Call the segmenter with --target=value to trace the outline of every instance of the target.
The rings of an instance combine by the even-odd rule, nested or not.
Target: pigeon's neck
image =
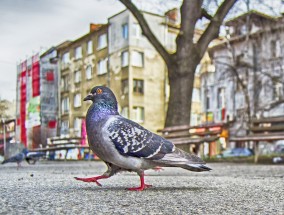
[[[96,102],[92,104],[88,111],[87,116],[88,114],[90,118],[95,121],[100,121],[107,118],[112,115],[118,115],[117,106],[117,104],[110,103],[104,102]]]

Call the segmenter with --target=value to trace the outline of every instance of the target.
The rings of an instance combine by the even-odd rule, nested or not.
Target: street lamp
[[[7,156],[6,149],[6,133],[5,122],[5,118],[2,118],[3,131],[3,135],[4,147],[4,157],[6,160],[6,154]]]

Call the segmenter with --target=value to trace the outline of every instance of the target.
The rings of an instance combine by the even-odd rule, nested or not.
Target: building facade
[[[31,128],[35,134],[35,127],[41,130],[41,137],[65,136],[72,137],[81,137],[85,122],[86,113],[90,103],[81,101],[89,93],[94,86],[101,85],[110,87],[114,92],[117,98],[119,106],[119,112],[124,116],[140,124],[154,132],[164,127],[170,88],[168,83],[167,70],[165,63],[159,54],[142,33],[139,24],[130,11],[124,10],[108,19],[108,24],[90,24],[90,32],[75,40],[67,41],[50,49],[41,55],[38,65],[40,73],[38,77],[39,82],[38,87],[39,91],[36,99],[31,96],[36,85],[31,84],[26,80],[29,76],[28,69],[30,64],[25,61],[19,65],[18,74],[18,104],[17,108],[18,138],[24,142],[28,142],[28,133],[25,120],[27,113],[26,104],[31,101],[39,106],[39,111],[37,125],[32,124]],[[163,15],[143,12],[145,18],[156,36],[169,52],[175,52],[175,39],[179,32],[180,18],[176,8]],[[192,116],[191,124],[195,125],[199,124],[201,120],[200,91],[199,72],[197,72],[193,93]],[[197,39],[201,33],[197,31],[196,35]]]
[[[283,98],[284,82],[283,76],[284,72],[283,49],[284,34],[283,29],[283,18],[274,18],[255,11],[252,11],[227,22],[227,41],[221,43],[213,47],[209,51],[213,61],[212,69],[202,73],[201,81],[202,107],[203,112],[207,113],[208,119],[215,122],[230,122],[230,136],[243,136],[249,134],[252,119],[267,117],[284,116],[284,102]],[[231,143],[230,147],[235,147],[237,143]]]
[[[60,85],[59,89],[60,105],[60,112],[59,116],[60,120],[60,135],[76,136],[80,138],[82,127],[87,110],[90,103],[82,102],[84,97],[88,94],[95,85],[108,85],[109,80],[108,65],[107,33],[108,27],[107,25],[97,24],[90,24],[90,32],[58,49],[58,54],[60,74]]]
[[[110,73],[111,79],[110,86],[117,94],[120,111],[122,115],[141,124],[150,130],[154,131],[164,126],[166,110],[166,68],[162,59],[154,48],[142,34],[139,24],[132,14],[127,9],[119,13],[108,19],[109,27],[109,51]],[[144,13],[145,18],[156,35],[162,42],[165,41],[165,25],[162,24],[166,18],[155,14]]]

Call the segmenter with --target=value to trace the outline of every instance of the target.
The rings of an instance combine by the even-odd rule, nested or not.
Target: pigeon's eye
[[[97,94],[102,94],[103,90],[102,92],[102,89],[98,88],[96,91]]]

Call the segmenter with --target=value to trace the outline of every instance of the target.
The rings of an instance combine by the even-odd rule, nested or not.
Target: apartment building
[[[166,68],[164,62],[158,53],[142,34],[139,24],[130,11],[124,10],[108,19],[109,27],[109,51],[110,73],[111,81],[110,86],[117,94],[120,110],[122,115],[135,121],[153,131],[164,126],[166,111]],[[154,14],[144,12],[143,14],[156,36],[164,43],[166,35],[166,27],[163,23],[165,22],[165,17]]]
[[[227,22],[227,41],[219,44],[213,47],[209,50],[213,62],[212,69],[203,73],[201,78],[202,110],[209,115],[210,121],[215,122],[230,122],[230,134],[234,136],[242,136],[248,134],[250,127],[250,120],[254,118],[271,117],[284,116],[284,86],[283,71],[284,73],[283,48],[284,35],[283,28],[283,17],[278,18],[272,17],[256,11],[251,11],[233,19]],[[233,148],[235,143],[231,143]]]
[[[60,94],[59,93],[60,100],[60,135],[81,136],[81,130],[89,103],[83,102],[83,99],[95,85],[109,85],[108,60],[108,47],[107,36],[108,26],[104,24],[90,24],[90,32],[83,36],[71,42],[67,45],[59,49],[58,52],[60,75],[60,88],[59,86]]]

